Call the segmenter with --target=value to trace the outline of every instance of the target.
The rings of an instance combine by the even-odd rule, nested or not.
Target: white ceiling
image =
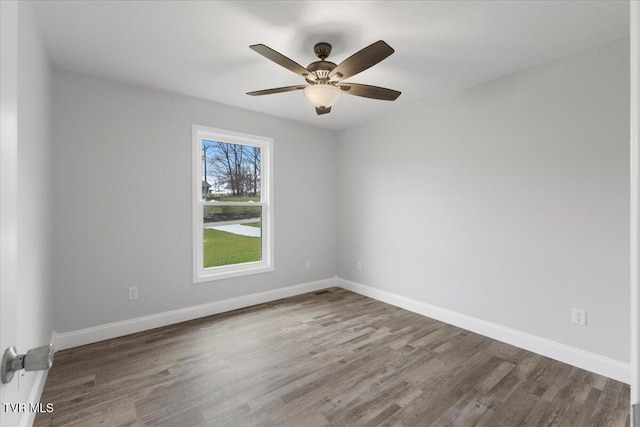
[[[32,1],[53,64],[58,67],[124,82],[203,98],[325,128],[340,129],[418,103],[423,102],[556,58],[627,35],[629,30],[628,1],[277,1]],[[334,48],[329,60],[338,63],[362,48],[380,39],[384,40],[397,51],[384,61],[347,81],[386,87],[403,92],[395,103],[343,95],[329,115],[317,116],[301,91],[255,97],[244,94],[249,91],[303,83],[302,78],[268,60],[247,47],[262,42],[304,66],[314,61],[313,44],[327,40]]]

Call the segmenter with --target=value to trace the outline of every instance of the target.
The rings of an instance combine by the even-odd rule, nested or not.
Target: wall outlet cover
[[[572,310],[572,323],[575,324],[582,326],[586,326],[586,310],[582,309],[574,308]]]

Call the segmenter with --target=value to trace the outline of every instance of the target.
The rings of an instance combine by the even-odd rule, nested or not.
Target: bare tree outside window
[[[207,182],[211,185],[210,194],[206,197],[211,200],[228,199],[232,198],[238,201],[247,200],[259,201],[261,188],[260,175],[261,153],[259,147],[215,141],[203,141],[203,182]]]

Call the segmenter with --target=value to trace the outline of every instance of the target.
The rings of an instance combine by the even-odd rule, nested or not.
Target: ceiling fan
[[[368,98],[391,101],[397,99],[401,92],[385,88],[362,84],[344,82],[342,81],[365,70],[380,62],[392,54],[394,50],[385,41],[380,40],[355,53],[338,65],[325,59],[330,55],[332,47],[329,43],[323,42],[317,43],[314,47],[314,52],[320,60],[311,63],[306,68],[285,56],[263,44],[250,45],[250,48],[272,61],[303,77],[308,84],[298,85],[248,92],[247,95],[255,96],[302,90],[307,98],[315,108],[318,115],[327,114],[343,93]]]

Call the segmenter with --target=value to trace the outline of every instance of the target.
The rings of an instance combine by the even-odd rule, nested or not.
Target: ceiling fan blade
[[[400,96],[401,92],[386,88],[362,84],[352,83],[346,83],[346,82],[339,85],[339,87],[344,93],[357,96],[381,100],[394,101]]]
[[[311,75],[308,70],[307,70],[299,64],[287,57],[274,50],[263,44],[257,44],[249,46],[250,48],[268,59],[297,74],[305,78]]]
[[[249,92],[245,93],[248,95],[255,96],[272,94],[279,93],[305,89],[306,85],[294,85],[296,86],[291,86],[261,90]]]
[[[378,63],[394,53],[394,49],[382,40],[380,40],[357,52],[342,62],[328,74],[330,79],[339,81],[348,78],[365,70]]]
[[[328,107],[320,108],[317,107],[315,108],[317,115],[321,115],[330,113],[331,111],[331,107]]]

